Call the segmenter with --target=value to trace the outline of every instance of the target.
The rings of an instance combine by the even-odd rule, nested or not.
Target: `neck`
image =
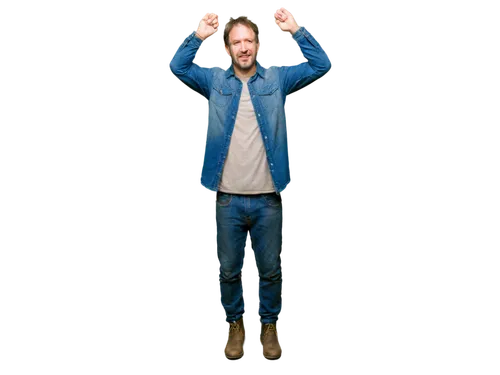
[[[247,78],[251,77],[256,73],[257,67],[256,62],[251,68],[243,70],[239,69],[238,67],[233,64],[233,68],[236,76],[240,77],[241,78]]]

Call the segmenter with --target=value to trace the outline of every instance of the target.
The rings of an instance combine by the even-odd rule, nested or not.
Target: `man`
[[[216,192],[217,247],[220,266],[221,301],[226,313],[226,321],[230,323],[228,341],[224,351],[228,359],[242,358],[245,334],[242,316],[244,312],[241,277],[246,239],[249,230],[259,273],[259,312],[261,324],[261,341],[265,358],[278,359],[281,355],[281,348],[277,338],[276,324],[281,308],[282,283],[280,257],[282,241],[282,201],[281,194],[290,180],[287,147],[286,124],[284,108],[286,96],[306,86],[322,76],[330,69],[330,61],[318,43],[304,27],[299,27],[291,13],[282,7],[274,15],[276,24],[283,30],[291,33],[307,61],[296,66],[263,68],[257,61],[259,42],[257,26],[245,17],[231,18],[225,27],[224,38],[225,48],[232,61],[231,67],[225,71],[219,68],[202,68],[192,62],[203,40],[215,33],[219,26],[217,14],[209,13],[200,21],[197,31],[188,36],[177,51],[170,65],[172,72],[185,84],[209,100],[209,120],[206,147],[201,182],[205,187]]]

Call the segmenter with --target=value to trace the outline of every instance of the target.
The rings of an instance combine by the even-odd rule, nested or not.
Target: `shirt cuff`
[[[302,26],[291,36],[296,40],[297,40],[304,36],[304,35],[306,32],[305,28]]]
[[[196,36],[196,31],[193,31],[185,40],[182,46],[183,47],[185,47],[188,43],[193,44],[197,47],[198,47],[202,44],[203,40]]]

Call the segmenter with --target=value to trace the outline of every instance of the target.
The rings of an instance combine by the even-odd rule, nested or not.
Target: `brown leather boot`
[[[230,323],[228,342],[225,348],[225,354],[228,359],[238,359],[242,357],[244,353],[243,350],[243,345],[245,338],[245,333],[242,316],[238,321]]]
[[[263,346],[263,353],[264,357],[271,360],[280,358],[282,351],[278,339],[277,335],[276,324],[262,324],[261,333],[260,339]]]

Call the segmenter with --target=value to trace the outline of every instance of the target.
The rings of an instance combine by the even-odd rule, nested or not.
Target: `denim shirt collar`
[[[228,78],[233,75],[233,76],[235,75],[234,70],[233,64],[231,64],[231,65],[225,72],[225,78]],[[264,75],[264,69],[256,60],[257,70],[256,68],[256,73],[262,77],[263,79]]]

